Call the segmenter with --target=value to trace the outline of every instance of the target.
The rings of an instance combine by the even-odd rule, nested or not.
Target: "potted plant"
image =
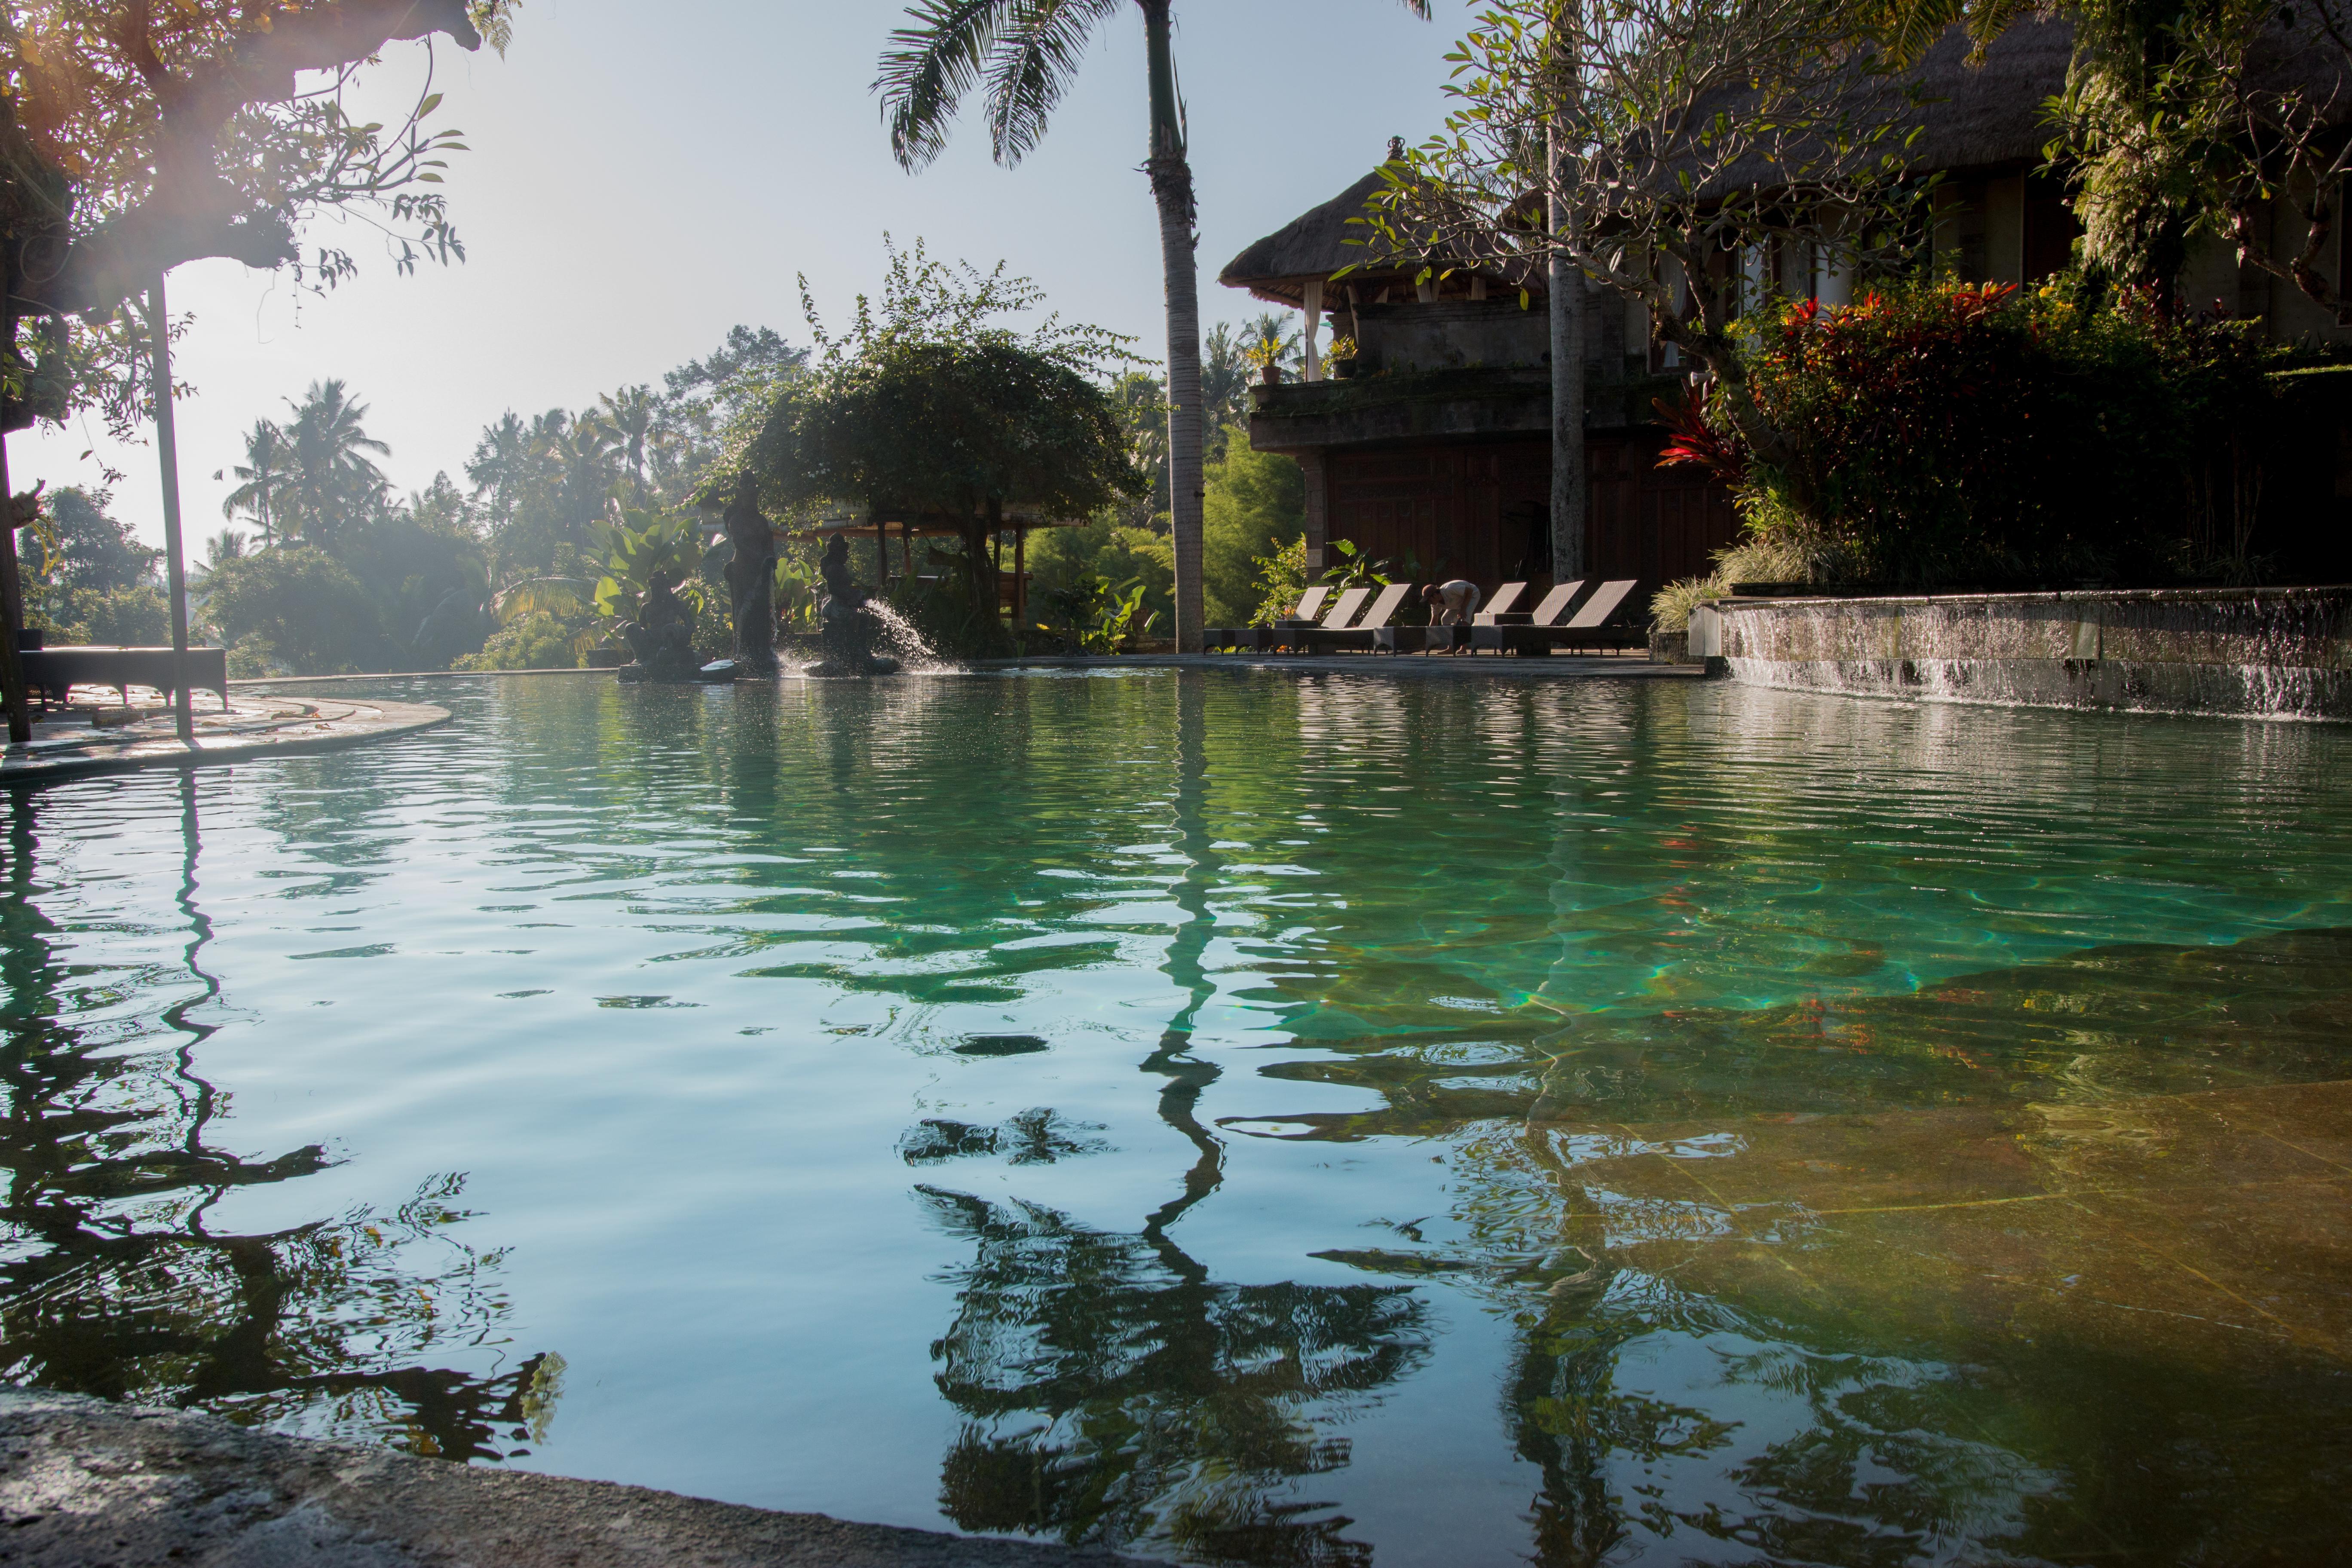
[[[1335,337],[1325,356],[1333,375],[1339,378],[1352,378],[1359,374],[1359,353],[1357,342],[1352,337],[1342,335]]]

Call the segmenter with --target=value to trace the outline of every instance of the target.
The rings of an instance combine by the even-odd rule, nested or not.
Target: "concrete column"
[[[1304,531],[1307,568],[1310,581],[1326,569],[1326,547],[1328,536],[1328,473],[1326,453],[1318,447],[1296,451],[1291,454],[1301,468],[1305,480],[1305,510]]]

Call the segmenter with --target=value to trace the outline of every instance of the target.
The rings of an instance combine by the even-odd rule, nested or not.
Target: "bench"
[[[45,704],[63,705],[76,685],[114,687],[126,701],[129,686],[150,687],[169,697],[184,686],[215,691],[226,704],[226,648],[192,647],[184,656],[168,647],[70,646],[21,651],[19,656],[27,689],[39,694]]]

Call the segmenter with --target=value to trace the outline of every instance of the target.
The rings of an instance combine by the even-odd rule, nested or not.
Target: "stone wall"
[[[2231,590],[2169,590],[1839,599],[1727,600],[1718,604],[1720,650],[1734,678],[1752,684],[1922,700],[2306,720],[2352,720],[2352,587]]]

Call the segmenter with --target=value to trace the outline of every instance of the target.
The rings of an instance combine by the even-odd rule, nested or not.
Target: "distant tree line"
[[[420,490],[397,492],[382,468],[392,449],[367,429],[371,407],[342,380],[323,379],[244,432],[240,458],[214,475],[234,483],[222,507],[226,523],[191,565],[193,615],[199,632],[228,647],[238,677],[376,670],[572,667],[605,636],[650,571],[666,563],[693,586],[718,581],[716,515],[697,506],[789,388],[814,387],[811,352],[767,328],[736,327],[710,352],[647,384],[620,386],[575,409],[504,413],[483,428],[469,456]],[[1131,630],[1172,619],[1164,383],[1149,369],[1131,366],[1085,384],[1103,410],[1105,436],[1139,479],[1130,493],[1086,496],[1086,525],[1038,532],[1029,545],[1031,624],[1012,632],[1050,641],[1112,595],[1139,595]],[[1297,338],[1272,314],[1211,332],[1203,366],[1210,420],[1207,585],[1213,614],[1245,619],[1258,599],[1258,562],[1300,536],[1304,494],[1296,466],[1247,447],[1247,389],[1262,362],[1295,363]],[[57,490],[19,537],[26,580],[26,620],[54,642],[163,643],[170,635],[158,555],[110,514],[105,489]],[[813,626],[814,548],[786,549],[777,597],[787,627]],[[926,584],[974,570],[970,550],[927,540],[916,570]],[[701,592],[698,646],[722,652],[730,639],[725,593]],[[860,544],[860,570],[876,576],[870,544]],[[771,484],[778,521],[789,507]]]

